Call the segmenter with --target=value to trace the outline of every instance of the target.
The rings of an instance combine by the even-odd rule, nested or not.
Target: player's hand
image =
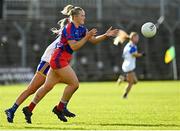
[[[146,56],[146,53],[144,52],[140,53],[143,55],[141,56]]]
[[[90,39],[97,34],[97,29],[94,28],[92,29],[91,30],[87,32],[85,37],[89,40]]]
[[[112,26],[106,31],[105,35],[108,37],[116,37],[119,32],[119,29],[113,29],[112,31]]]

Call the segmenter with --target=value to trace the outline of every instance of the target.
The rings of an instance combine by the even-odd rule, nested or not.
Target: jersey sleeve
[[[133,54],[133,53],[137,52],[137,47],[133,46],[131,47],[129,52],[131,53],[129,54]]]

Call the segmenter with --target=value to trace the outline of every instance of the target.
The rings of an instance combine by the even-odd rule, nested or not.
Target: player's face
[[[139,35],[135,35],[134,37],[133,35],[133,41],[134,43],[138,43],[139,41]]]
[[[82,11],[79,11],[79,13],[77,17],[77,20],[80,25],[83,25],[85,22],[85,13],[82,9]]]

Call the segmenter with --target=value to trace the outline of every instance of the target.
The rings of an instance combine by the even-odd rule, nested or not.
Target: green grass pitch
[[[126,83],[122,83],[118,88],[115,82],[90,82],[80,83],[80,87],[73,97],[69,105],[69,109],[77,114],[77,117],[73,118],[69,118],[67,123],[64,123],[58,120],[58,118],[52,113],[52,109],[59,101],[63,90],[65,85],[63,84],[56,85],[52,91],[41,101],[35,109],[33,114],[32,119],[33,124],[26,124],[22,112],[22,108],[29,103],[32,98],[32,96],[27,99],[18,109],[15,115],[14,123],[12,124],[7,123],[5,113],[4,115],[4,110],[12,105],[20,92],[25,89],[26,85],[18,85],[0,86],[0,129],[45,129],[62,130],[66,129],[71,130],[82,130],[86,129],[91,130],[105,130],[103,129],[111,130],[128,130],[134,129],[136,130],[140,129],[144,130],[155,129],[164,129],[162,130],[172,129],[176,130],[180,129],[180,81],[151,81],[149,82],[140,82],[136,85],[134,87],[130,93],[128,99],[122,99],[122,97]]]

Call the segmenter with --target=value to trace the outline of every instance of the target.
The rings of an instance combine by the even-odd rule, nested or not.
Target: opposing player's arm
[[[79,41],[73,40],[68,40],[68,42],[72,50],[74,50],[74,51],[79,49],[91,38],[95,35],[96,35],[97,31],[95,28],[91,30],[86,33],[85,37],[84,37],[80,40]]]
[[[131,47],[130,50],[130,54],[131,52],[132,56],[136,57],[136,58],[144,56],[143,55],[143,53],[139,53],[136,47]]]
[[[142,53],[138,53],[137,51],[131,54],[134,55],[132,56],[139,58],[137,57],[142,57],[144,55]]]

